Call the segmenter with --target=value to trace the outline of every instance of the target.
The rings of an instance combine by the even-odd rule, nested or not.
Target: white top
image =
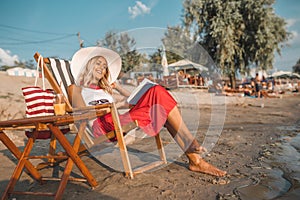
[[[82,96],[84,100],[86,105],[94,105],[90,102],[98,101],[98,104],[101,104],[101,101],[98,100],[104,100],[104,99],[109,100],[107,101],[111,103],[114,102],[112,95],[111,95],[103,90],[104,89],[99,89],[83,88],[82,91]]]

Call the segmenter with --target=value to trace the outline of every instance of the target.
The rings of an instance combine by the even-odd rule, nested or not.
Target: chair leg
[[[2,197],[2,199],[6,199],[10,193],[12,193],[15,186],[20,177],[25,166],[26,161],[28,161],[27,159],[30,153],[32,148],[33,148],[34,139],[33,138],[29,138],[24,150],[20,157],[17,165],[12,175],[8,184]]]
[[[132,180],[133,176],[133,173],[132,168],[130,163],[127,149],[126,144],[124,140],[123,132],[121,128],[121,124],[119,119],[117,110],[115,104],[113,103],[112,105],[111,112],[113,120],[115,130],[119,147],[122,160],[126,176],[129,176]]]
[[[52,133],[51,137],[49,151],[49,155],[55,155],[56,149],[57,144],[56,146],[56,144],[57,142],[55,137]],[[48,161],[48,163],[53,164],[55,161],[55,159],[53,158],[49,158]]]
[[[36,167],[37,170],[40,170],[50,166],[54,166],[54,165],[59,163],[60,162],[54,159],[56,158],[51,157],[49,158],[48,158],[47,162],[42,162],[37,164]],[[49,147],[48,155],[50,156],[54,156],[56,152],[56,150],[57,142],[55,137],[52,133],[51,137]],[[61,161],[63,161],[62,159]]]
[[[59,142],[67,153],[70,158],[76,165],[83,175],[87,180],[91,186],[93,188],[97,186],[98,184],[86,166],[80,158],[77,153],[66,138],[61,132],[59,128],[50,124],[48,126],[49,128],[56,137]],[[75,145],[80,145],[80,135],[79,132],[76,136],[75,140],[79,140],[78,142],[79,144],[75,143],[77,144]],[[77,152],[79,147],[79,146],[77,148]],[[78,139],[76,138],[79,137]]]
[[[0,131],[0,139],[2,142],[9,150],[18,160],[20,160],[22,153],[17,147],[6,134],[2,131]],[[28,160],[25,160],[25,166],[28,171],[29,174],[35,179],[40,182],[42,182],[42,177],[40,173],[36,169]]]
[[[165,154],[164,147],[162,143],[161,136],[160,138],[160,133],[158,133],[155,137],[156,142],[159,154],[161,159],[164,163],[165,164],[167,164],[166,156]]]
[[[70,157],[67,161],[65,168],[65,169],[61,178],[60,184],[56,193],[55,198],[56,199],[61,199],[62,196],[66,187],[70,174],[72,171],[73,166],[74,162],[73,161]],[[76,153],[78,153],[80,147],[80,143],[82,134],[85,130],[86,124],[84,121],[80,126],[77,134],[75,137],[73,145],[73,148]]]

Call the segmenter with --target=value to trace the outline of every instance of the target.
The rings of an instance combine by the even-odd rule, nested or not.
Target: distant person
[[[202,86],[204,86],[205,82],[204,84],[204,79],[201,74],[202,73],[199,73],[198,78],[199,84],[197,85]]]
[[[257,72],[254,80],[255,82],[255,89],[256,97],[259,97],[257,98],[261,97],[261,91],[262,87],[260,77],[259,79],[259,75]]]
[[[267,90],[268,88],[268,82],[264,75],[263,74],[261,82],[262,88],[263,90]]]
[[[181,71],[178,71],[178,75],[179,83],[184,85],[188,85],[189,84],[188,75],[186,73],[185,74],[183,70],[179,70]]]
[[[256,92],[255,87],[256,87],[254,78],[251,78],[250,83],[251,84],[245,84],[244,87],[244,95],[250,97],[256,97]]]

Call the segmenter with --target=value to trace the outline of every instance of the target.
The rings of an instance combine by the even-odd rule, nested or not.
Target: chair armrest
[[[68,86],[67,91],[68,89],[68,96],[69,94],[68,98],[72,105],[73,109],[75,108],[86,107],[86,105],[83,98],[81,94],[82,88],[78,86],[75,85],[75,84],[71,84],[73,85]]]

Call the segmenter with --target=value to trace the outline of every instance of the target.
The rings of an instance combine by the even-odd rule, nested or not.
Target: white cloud
[[[286,19],[287,24],[286,27],[291,34],[291,39],[286,43],[290,45],[296,43],[300,44],[298,43],[300,42],[299,31],[300,31],[298,27],[299,27],[298,25],[300,21],[299,19],[293,18],[288,18],[290,19]]]
[[[6,65],[9,66],[14,66],[15,64],[15,62],[19,62],[18,56],[16,55],[10,55],[11,53],[10,51],[2,49],[1,47],[0,50],[0,66]]]
[[[297,40],[298,37],[299,39],[299,35],[297,31],[291,31],[292,37]]]
[[[296,24],[299,20],[292,18],[286,20],[287,24],[287,28],[289,28]]]
[[[134,19],[135,18],[140,15],[149,14],[151,10],[151,9],[152,8],[148,7],[140,1],[136,1],[136,4],[132,7],[128,7],[128,11],[131,16],[130,17]]]

